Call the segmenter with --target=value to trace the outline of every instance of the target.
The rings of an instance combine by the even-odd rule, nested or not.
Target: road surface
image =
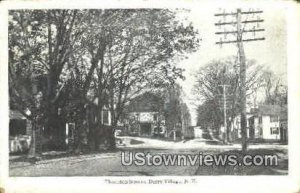
[[[138,166],[133,164],[129,166],[122,165],[121,160],[121,152],[144,152],[145,154],[150,153],[151,155],[172,154],[190,154],[195,155],[201,152],[208,154],[217,154],[221,152],[240,149],[240,145],[207,145],[204,140],[196,140],[176,142],[168,141],[163,141],[155,139],[150,139],[135,137],[124,137],[123,140],[124,146],[120,146],[118,151],[111,153],[101,153],[68,157],[46,160],[41,160],[34,164],[26,162],[16,162],[12,160],[10,162],[10,168],[9,172],[10,176],[159,176],[163,175],[170,176],[181,176],[204,175],[213,175],[214,173],[208,173],[203,170],[196,164],[192,166],[189,164],[185,166]],[[260,148],[281,150],[283,152],[281,156],[287,160],[287,146],[279,145],[256,145],[254,146],[250,146],[250,149],[262,149]],[[274,174],[287,174],[287,167],[282,170]],[[129,144],[133,140],[140,142],[142,142],[137,144]]]

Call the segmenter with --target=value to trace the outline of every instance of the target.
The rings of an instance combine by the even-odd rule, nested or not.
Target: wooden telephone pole
[[[243,42],[256,41],[265,40],[264,37],[255,38],[255,33],[265,31],[259,28],[259,24],[265,20],[260,19],[259,14],[264,12],[259,10],[258,11],[254,11],[251,9],[245,12],[241,11],[241,9],[237,9],[236,12],[226,13],[225,12],[221,13],[215,14],[216,17],[223,17],[223,21],[219,20],[219,22],[214,24],[220,27],[223,26],[233,26],[235,29],[229,31],[225,29],[214,34],[220,35],[224,35],[224,40],[221,37],[219,41],[215,43],[221,46],[224,44],[234,43],[237,45],[240,71],[239,73],[240,85],[240,103],[241,111],[240,109],[241,123],[242,149],[243,153],[247,151],[247,131],[246,108],[246,59],[244,51]],[[249,20],[243,20],[242,15],[249,16],[256,17],[255,19]],[[251,34],[252,33],[254,37],[252,38],[242,38],[245,33]],[[230,40],[226,40],[228,35],[234,36],[235,38]],[[228,15],[232,21],[228,22],[225,21]],[[251,25],[252,23],[252,28],[247,27],[245,30],[246,25]]]
[[[222,87],[222,92],[223,92],[222,97],[222,99],[223,97],[222,102],[219,103],[223,105],[220,105],[223,111],[224,125],[225,131],[225,135],[226,135],[224,140],[225,142],[229,142],[229,133],[227,125],[227,109],[229,108],[228,105],[229,102],[227,102],[228,98],[226,92],[226,88],[229,87],[230,87],[230,85],[222,84],[224,85],[220,85],[218,86]]]

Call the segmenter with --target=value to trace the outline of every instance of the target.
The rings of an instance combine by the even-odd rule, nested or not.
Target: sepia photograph
[[[290,19],[297,2],[273,1],[266,3],[253,3],[240,0],[233,4],[179,1],[176,5],[166,1],[156,4],[126,4],[122,1],[92,6],[53,4],[38,6],[38,2],[20,1],[14,5],[6,2],[5,7],[6,31],[0,39],[7,41],[2,47],[7,59],[1,65],[6,78],[1,95],[4,100],[6,92],[8,102],[1,109],[7,112],[3,126],[6,131],[2,135],[5,150],[1,165],[6,167],[0,178],[37,177],[24,179],[41,180],[45,177],[78,177],[82,180],[98,176],[101,183],[108,185],[201,185],[199,180],[208,177],[221,177],[275,177],[291,179],[297,170],[290,169],[295,165],[294,152],[300,149],[295,145],[297,122],[295,97],[299,90],[295,89],[297,73],[296,66],[291,64],[291,40],[293,28]]]
[[[205,20],[192,21],[193,11],[186,9],[78,9],[9,10],[8,36],[9,40],[9,167],[10,176],[121,176],[144,175],[148,176],[165,175],[288,175],[288,133],[287,98],[288,94],[286,62],[286,29],[284,11],[267,13],[259,8],[225,10],[220,8],[214,13],[207,14]]]

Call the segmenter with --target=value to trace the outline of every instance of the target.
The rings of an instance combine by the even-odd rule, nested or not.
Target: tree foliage
[[[177,12],[164,9],[108,9],[104,10],[12,10],[9,14],[9,77],[10,99],[11,108],[15,108],[31,119],[35,119],[39,115],[41,122],[40,127],[45,127],[51,134],[62,129],[57,123],[57,119],[61,118],[65,121],[78,119],[78,123],[86,121],[86,104],[94,105],[101,110],[105,105],[109,107],[112,113],[112,123],[116,125],[122,114],[126,103],[135,96],[147,89],[162,87],[173,84],[177,78],[183,78],[181,69],[176,67],[176,64],[190,53],[196,51],[199,45],[198,33],[191,24],[183,24],[176,16]],[[98,120],[101,120],[101,113],[98,113]],[[95,125],[101,126],[101,121]],[[29,109],[31,114],[26,113]],[[98,103],[94,103],[97,98]]]
[[[221,102],[223,99],[223,90],[222,85],[227,85],[226,89],[226,93],[227,111],[228,119],[231,118],[231,121],[240,111],[240,103],[239,99],[240,91],[239,68],[234,58],[228,58],[228,59],[217,61],[213,61],[202,67],[199,70],[195,75],[196,77],[196,84],[194,88],[194,93],[198,96],[200,100],[204,101],[203,104],[198,107],[198,124],[202,125],[206,127],[209,125],[212,127],[217,128],[222,124],[223,120],[223,103]],[[247,62],[247,66],[246,93],[248,97],[252,95],[263,85],[262,67],[251,60]]]
[[[262,88],[264,92],[264,99],[263,103],[271,105],[287,105],[287,98],[288,88],[285,82],[284,83],[284,79],[277,75],[275,75],[275,73],[269,70],[265,70],[263,74],[263,88]]]

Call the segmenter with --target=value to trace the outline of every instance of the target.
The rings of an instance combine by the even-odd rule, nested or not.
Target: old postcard
[[[4,192],[113,192],[117,191],[174,192],[188,191],[213,192],[300,192],[299,150],[298,107],[300,102],[299,77],[299,33],[300,5],[295,1],[166,1],[125,1],[101,1],[7,1],[1,2],[1,102],[1,179],[0,186]]]

